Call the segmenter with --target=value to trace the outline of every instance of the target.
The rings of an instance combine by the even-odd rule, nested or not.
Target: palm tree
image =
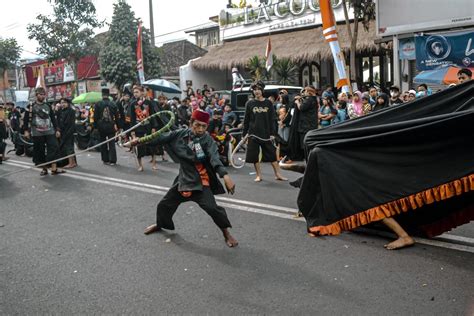
[[[252,79],[256,81],[262,79],[265,75],[266,70],[265,67],[265,60],[256,55],[256,56],[251,57],[247,63],[247,68],[249,72],[252,76]]]
[[[279,84],[288,85],[294,83],[296,80],[298,72],[298,68],[296,64],[289,58],[280,58],[276,60],[275,59],[273,67],[275,73]]]

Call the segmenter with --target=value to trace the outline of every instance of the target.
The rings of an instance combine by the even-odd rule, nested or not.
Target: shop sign
[[[47,87],[47,100],[48,102],[57,101],[64,97],[67,98],[72,98],[74,94],[74,83],[66,83],[68,84],[63,84]]]
[[[233,8],[224,10],[220,13],[221,37],[223,40],[227,40],[256,35],[263,34],[274,31],[278,31],[308,27],[322,24],[322,20],[320,12],[319,0],[269,0],[262,1],[258,7],[247,7],[243,9],[237,9]],[[330,0],[334,9],[335,21],[345,21],[344,11],[342,4],[342,0]],[[349,6],[348,11],[349,20],[353,18],[353,8]]]
[[[51,66],[47,67],[44,67],[44,78],[46,86],[60,84],[64,82],[69,82],[74,80],[74,74],[71,67],[65,64],[60,64],[58,65]]]
[[[418,70],[429,70],[452,65],[463,67],[474,67],[474,31],[469,31],[465,32],[461,32],[441,34],[428,34],[418,35],[415,37],[416,53],[416,65]]]

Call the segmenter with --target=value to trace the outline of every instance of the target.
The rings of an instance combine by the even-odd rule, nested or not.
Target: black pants
[[[58,158],[59,151],[59,147],[58,142],[54,134],[53,135],[35,136],[32,137],[33,141],[33,162],[37,165],[54,160]]]
[[[108,163],[116,163],[117,161],[117,157],[115,144],[115,140],[113,140],[101,146],[101,158],[103,162]],[[115,137],[115,133],[111,132],[113,133],[100,133],[100,142],[102,142],[108,139]]]
[[[170,230],[174,230],[174,224],[172,218],[178,207],[182,202],[194,201],[210,216],[218,227],[222,229],[232,227],[226,213],[225,209],[222,207],[217,205],[213,193],[209,187],[203,187],[203,191],[193,191],[191,197],[187,198],[181,195],[178,190],[178,184],[175,184],[167,193],[159,203],[157,206],[157,218],[156,222],[158,227]]]

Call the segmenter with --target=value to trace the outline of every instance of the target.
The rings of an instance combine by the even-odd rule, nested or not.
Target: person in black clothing
[[[372,112],[374,112],[380,110],[389,106],[389,98],[387,94],[385,93],[380,93],[377,98],[376,100],[376,104],[372,107]]]
[[[391,86],[390,89],[390,101],[389,106],[394,105],[403,104],[404,102],[400,97],[400,90],[398,86]]]
[[[138,137],[142,137],[156,130],[156,120],[152,119],[147,120],[149,116],[155,114],[152,102],[145,97],[145,91],[143,87],[139,86],[135,86],[133,89],[134,98],[135,98],[131,105],[131,125],[133,126],[142,121],[146,121],[144,125],[140,125],[137,129],[131,132],[132,138]],[[138,166],[139,164],[138,171],[142,172],[143,170],[142,158],[147,155],[147,147],[154,147],[152,146],[143,144],[136,147],[137,152]]]
[[[262,162],[271,162],[277,180],[286,181],[287,179],[282,176],[277,162],[276,149],[272,142],[275,138],[277,134],[276,125],[276,117],[275,110],[271,102],[263,97],[264,87],[264,83],[260,81],[251,86],[254,97],[254,99],[247,101],[245,108],[245,114],[243,126],[243,137],[249,134],[246,156],[246,162],[253,163],[256,171],[255,183],[262,181],[261,168],[259,158],[260,149],[263,154]]]
[[[182,127],[184,126],[188,126],[191,117],[191,113],[189,105],[190,104],[190,100],[187,96],[186,98],[182,100],[181,104],[178,106],[177,111],[177,118],[178,126]]]
[[[7,144],[4,141],[8,136],[6,124],[6,116],[5,109],[3,104],[0,104],[0,163],[1,165],[3,161],[7,160],[6,156],[5,156]]]
[[[301,147],[304,148],[304,138],[307,132],[318,128],[318,104],[316,96],[316,89],[311,86],[306,86],[303,93],[303,98],[299,98],[294,101],[300,112],[298,127],[299,138]]]
[[[61,135],[59,146],[61,156],[66,156],[74,154],[74,143],[75,121],[76,112],[72,107],[69,99],[65,98],[60,99],[61,109],[57,116],[58,121],[58,125]],[[63,168],[73,168],[77,166],[76,157],[68,157],[68,164]]]
[[[33,143],[33,162],[38,165],[57,159],[59,148],[57,139],[61,136],[60,132],[58,128],[57,121],[51,106],[45,102],[46,92],[44,88],[40,87],[35,90],[36,100],[32,107],[31,112],[26,112],[24,119],[25,137],[27,140],[30,136],[29,129],[31,132]],[[64,170],[57,168],[57,163],[51,163],[51,171],[53,175],[66,172]],[[47,166],[43,166],[40,175],[43,176],[48,174],[48,170]]]
[[[102,100],[94,106],[94,128],[99,131],[100,138],[100,142],[116,137],[115,134],[118,130],[118,124],[119,116],[117,106],[109,98],[109,89],[102,89]],[[117,156],[116,152],[115,141],[111,141],[101,146],[101,158],[104,164],[109,165],[115,165],[117,161]]]
[[[156,214],[156,223],[146,228],[144,232],[146,235],[160,231],[161,229],[174,230],[175,228],[172,218],[181,203],[192,201],[197,203],[213,220],[223,233],[227,247],[236,247],[239,243],[230,233],[231,224],[224,208],[216,204],[214,195],[226,193],[217,176],[218,175],[223,179],[228,193],[233,194],[235,190],[235,185],[219,159],[217,146],[206,131],[210,115],[206,112],[195,110],[192,116],[190,128],[180,129],[163,134],[153,142],[163,144],[174,161],[179,162],[180,166],[179,173],[170,189],[158,204]],[[130,145],[135,145],[138,141],[134,139]]]

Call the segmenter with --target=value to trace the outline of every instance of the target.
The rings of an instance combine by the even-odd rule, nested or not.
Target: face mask
[[[416,93],[416,97],[422,97],[426,95],[425,91],[420,91]]]
[[[398,93],[396,91],[392,91],[390,94],[392,98],[398,97]]]

